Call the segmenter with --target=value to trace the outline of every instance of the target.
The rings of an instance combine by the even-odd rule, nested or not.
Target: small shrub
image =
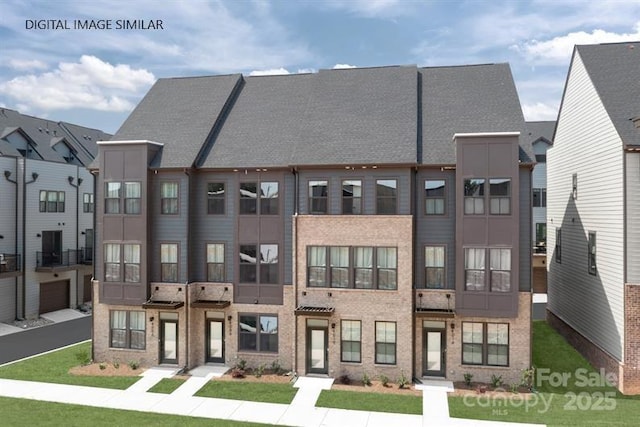
[[[255,368],[253,372],[256,378],[260,378],[263,374],[265,370],[266,367],[265,364],[262,364]]]
[[[470,387],[472,382],[473,374],[469,373],[465,373],[463,374],[464,380],[464,382],[466,386]]]
[[[400,389],[404,389],[405,388],[409,385],[409,381],[408,379],[405,375],[403,370],[401,370],[401,375],[398,379],[398,385]]]
[[[236,364],[236,366],[235,366],[237,369],[245,371],[247,366],[247,364],[246,360],[242,359],[240,359]]]
[[[389,379],[386,375],[382,374],[379,377],[379,379],[381,383],[384,387],[389,387]]]
[[[245,376],[245,370],[237,367],[235,367],[231,370],[231,374],[232,378],[244,378]]]
[[[114,363],[112,364],[115,369],[119,369],[120,365],[119,361],[115,360],[117,361],[112,362]]]
[[[522,370],[522,377],[521,384],[528,389],[532,391],[534,390],[535,371],[535,367],[533,367],[526,369]]]
[[[363,385],[366,386],[371,386],[372,384],[371,380],[369,376],[365,371],[362,378]]]
[[[511,392],[515,394],[519,393],[518,392],[519,384],[515,383],[514,383],[510,385]]]
[[[494,373],[491,378],[491,385],[494,389],[499,387],[503,385],[503,383],[502,376],[496,376]]]
[[[91,363],[91,359],[88,351],[87,350],[83,350],[78,352],[77,353],[76,351],[75,356],[79,363],[83,366],[85,366]]]
[[[99,369],[101,370],[105,370],[107,366],[106,363],[100,363],[99,365]]]
[[[351,384],[351,380],[348,374],[344,374],[339,377],[339,380],[341,384],[347,385]]]
[[[477,393],[482,394],[486,393],[487,389],[487,386],[483,385],[478,385],[477,389]]]
[[[139,368],[140,364],[138,361],[132,360],[130,362],[129,360],[128,366],[133,370],[137,370]]]
[[[278,360],[277,359],[271,362],[271,370],[273,374],[277,375],[281,375],[283,372],[283,370]]]

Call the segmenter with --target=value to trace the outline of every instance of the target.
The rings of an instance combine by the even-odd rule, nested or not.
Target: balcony
[[[37,259],[36,272],[55,272],[73,270],[77,269],[82,262],[81,250],[68,249],[60,252],[37,252]]]
[[[80,253],[80,262],[83,264],[88,265],[92,265],[93,263],[93,248],[91,247],[84,247],[79,249]]]
[[[0,278],[6,278],[19,276],[21,274],[20,267],[20,255],[14,254],[0,253]]]

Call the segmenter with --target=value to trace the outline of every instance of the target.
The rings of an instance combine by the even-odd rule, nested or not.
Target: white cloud
[[[523,103],[522,106],[524,116],[526,121],[535,121],[556,120],[558,112],[558,107],[549,103],[539,102],[531,104]]]
[[[417,4],[413,2],[402,2],[399,0],[329,0],[322,2],[318,2],[317,5],[334,9],[345,10],[354,14],[363,16],[369,18],[390,18],[408,14],[409,9]]]
[[[83,55],[78,62],[73,63],[67,62],[60,63],[57,69],[37,75],[33,74],[19,76],[0,84],[0,93],[15,99],[22,104],[21,110],[36,109],[47,111],[60,109],[83,108],[106,111],[129,111],[142,93],[155,81],[154,75],[146,70],[142,69],[134,69],[125,64],[112,65],[93,56]]]
[[[356,68],[358,67],[354,65],[344,64],[335,64],[333,67],[333,69],[349,69]]]
[[[278,75],[287,75],[291,72],[281,67],[279,68],[270,69],[262,70],[254,70],[249,73],[250,76],[257,76]]]
[[[42,61],[36,59],[32,60],[18,59],[10,59],[8,65],[13,69],[22,71],[29,70],[47,69],[47,64]]]

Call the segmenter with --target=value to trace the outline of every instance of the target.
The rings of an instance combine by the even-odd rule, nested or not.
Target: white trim
[[[164,143],[157,142],[148,140],[129,140],[115,141],[109,140],[111,141],[97,141],[96,144],[99,145],[115,145],[138,144],[149,144],[153,145],[164,146]]]
[[[452,140],[453,139],[459,138],[474,137],[513,137],[520,136],[521,133],[518,131],[516,132],[489,132],[467,133],[454,133]]]

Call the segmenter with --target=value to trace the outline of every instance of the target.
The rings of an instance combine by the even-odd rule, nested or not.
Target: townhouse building
[[[436,377],[461,380],[464,373],[472,373],[477,381],[489,381],[492,374],[502,375],[506,382],[519,382],[521,370],[530,367],[531,311],[531,172],[534,158],[508,64],[422,68],[411,66],[326,70],[310,74],[259,77],[236,75],[159,79],[110,141],[98,141],[99,153],[92,169],[96,176],[96,279],[94,283],[94,360],[136,360],[145,365],[169,364],[189,369],[209,362],[233,365],[243,359],[252,367],[274,363],[298,373],[340,376]]]
[[[547,258],[549,283],[547,319],[597,368],[603,368],[615,378],[617,387],[625,393],[640,393],[640,328],[638,312],[640,305],[640,270],[638,266],[640,218],[638,209],[640,176],[640,126],[638,101],[640,93],[637,77],[640,64],[640,42],[578,46],[574,49],[554,136],[554,146],[548,150]]]
[[[0,322],[11,322],[17,319],[34,319],[41,314],[65,308],[75,308],[91,299],[90,281],[93,276],[93,205],[94,201],[93,178],[86,168],[97,154],[96,141],[111,137],[101,131],[62,122],[57,122],[25,115],[3,107],[0,111],[0,220]]]

